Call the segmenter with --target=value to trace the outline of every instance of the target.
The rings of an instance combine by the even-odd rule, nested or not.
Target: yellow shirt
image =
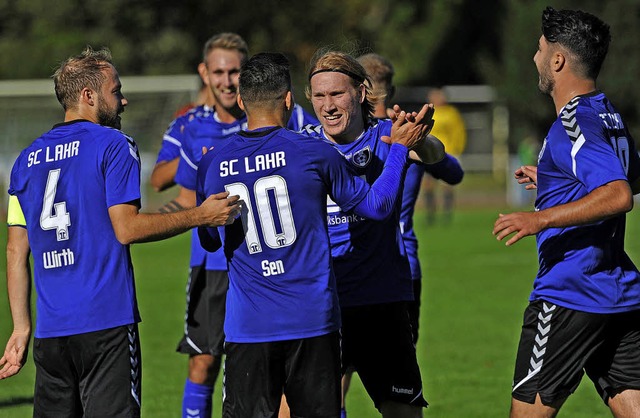
[[[457,157],[465,150],[467,136],[464,122],[460,113],[453,105],[446,105],[436,106],[434,117],[435,124],[430,133],[436,137],[444,144],[446,153]]]

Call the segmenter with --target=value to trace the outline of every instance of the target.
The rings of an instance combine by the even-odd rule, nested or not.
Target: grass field
[[[424,272],[420,337],[417,348],[423,376],[426,398],[431,403],[424,416],[444,418],[482,418],[507,416],[514,359],[522,315],[536,270],[535,240],[530,237],[508,249],[491,236],[492,226],[501,205],[499,198],[496,207],[471,207],[467,205],[456,212],[451,224],[426,226],[421,210],[416,215],[416,227],[420,241],[420,253]],[[143,321],[140,328],[143,357],[143,417],[179,417],[182,389],[186,375],[186,357],[175,353],[175,346],[181,334],[188,259],[189,236],[183,235],[164,242],[136,245],[132,249],[137,276],[137,288]],[[18,418],[31,416],[34,372],[32,357],[18,376],[0,382],[0,417]],[[608,410],[599,399],[590,382],[586,378],[576,393],[567,401],[560,416],[587,418],[611,417]],[[350,418],[373,417],[377,414],[358,380],[354,379],[347,403]],[[640,262],[640,216],[637,209],[628,216],[628,252],[635,261]],[[0,346],[2,350],[11,329],[5,285],[0,285]],[[214,400],[214,417],[220,417],[220,382],[217,382]],[[0,235],[0,243],[5,241],[5,230]],[[4,271],[4,255],[0,267]]]

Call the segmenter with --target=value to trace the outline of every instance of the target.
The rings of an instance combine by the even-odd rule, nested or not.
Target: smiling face
[[[238,110],[237,99],[239,76],[243,56],[239,51],[216,48],[209,52],[207,59],[202,69],[201,74],[203,81],[210,89],[215,99],[217,110],[223,113],[231,113]]]
[[[364,121],[362,111],[362,104],[365,98],[366,89],[361,83],[358,87],[354,87],[352,78],[345,74],[338,72],[322,72],[312,76],[310,82],[311,100],[316,116],[320,122],[327,137],[337,143],[351,143],[364,131]]]
[[[124,97],[121,91],[122,86],[116,69],[111,65],[103,71],[106,78],[98,94],[97,121],[100,125],[112,127],[117,129],[121,129],[121,120],[120,116],[128,102]]]
[[[551,94],[555,86],[555,81],[552,74],[550,59],[553,48],[549,44],[543,34],[538,41],[538,48],[533,58],[535,64],[539,74],[539,79],[538,86],[541,92],[545,94]]]

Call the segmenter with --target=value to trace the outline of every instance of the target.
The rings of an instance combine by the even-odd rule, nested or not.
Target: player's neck
[[[90,112],[79,108],[80,109],[66,110],[65,113],[64,122],[69,122],[75,120],[87,120],[94,123],[98,123],[97,115],[94,114],[94,112]]]
[[[255,114],[248,114],[247,125],[248,130],[254,130],[267,127],[279,126],[282,127],[286,126],[285,122],[283,117],[279,115],[271,113],[257,113]]]
[[[563,107],[571,100],[577,96],[590,93],[596,90],[596,85],[595,80],[572,77],[561,81],[563,82],[557,81],[554,89],[551,94],[556,108],[556,114],[559,114]]]
[[[221,106],[215,106],[215,112],[217,117],[220,122],[225,123],[232,123],[244,116],[244,113],[237,105],[232,108],[228,109]]]

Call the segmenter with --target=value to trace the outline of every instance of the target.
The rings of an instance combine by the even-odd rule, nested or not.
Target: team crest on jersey
[[[372,154],[371,150],[369,146],[368,146],[354,153],[351,158],[352,163],[356,166],[362,168],[367,166],[371,160]]]

